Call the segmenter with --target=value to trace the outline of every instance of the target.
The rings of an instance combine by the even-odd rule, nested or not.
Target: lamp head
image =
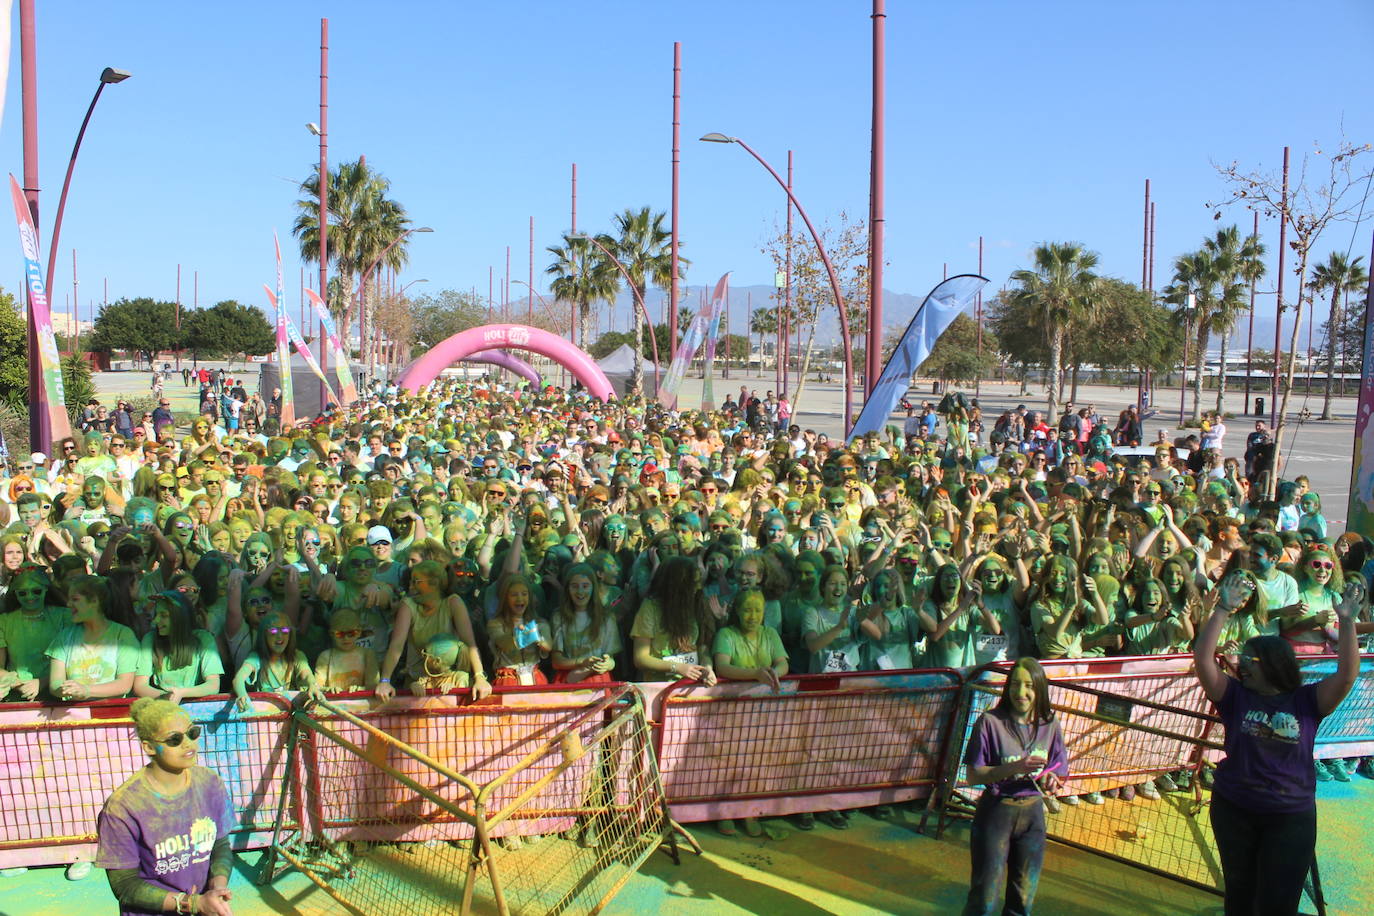
[[[429,233],[435,231],[429,227],[420,227],[415,229],[411,230],[412,232],[423,233]]]
[[[736,143],[737,139],[718,132],[712,132],[706,134],[699,138],[702,142],[727,143]]]
[[[106,67],[102,72],[100,78],[100,82],[108,84],[118,83],[123,81],[131,76],[129,72],[110,67]]]
[[[321,136],[322,131],[319,125],[313,122],[309,122],[305,125],[310,133],[317,136]]]

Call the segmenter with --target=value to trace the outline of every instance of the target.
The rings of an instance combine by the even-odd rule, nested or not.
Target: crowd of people
[[[986,662],[1188,652],[1218,603],[1223,579],[1244,580],[1249,589],[1216,635],[1221,654],[1235,661],[1251,638],[1278,635],[1298,656],[1335,650],[1342,588],[1374,572],[1374,544],[1355,533],[1330,538],[1318,495],[1303,476],[1280,480],[1270,499],[1261,439],[1251,436],[1243,457],[1225,452],[1223,419],[1210,416],[1200,435],[1148,444],[1134,406],[1112,421],[1090,405],[1066,405],[1057,421],[1021,406],[993,418],[959,393],[907,410],[906,423],[844,441],[794,425],[786,398],[740,389],[714,411],[670,410],[632,398],[603,405],[578,390],[511,388],[494,378],[441,381],[415,394],[376,383],[353,404],[280,429],[280,392],[263,399],[227,378],[200,377],[202,411],[179,429],[167,407],[139,422],[124,405],[46,453],[13,460],[0,484],[0,699],[62,703],[128,695],[172,701],[231,692],[243,708],[254,691],[373,692],[378,697],[466,688],[477,698],[502,685],[723,678],[777,686],[784,675],[980,665]],[[1318,763],[1317,779],[1374,778],[1369,759]],[[1184,772],[1117,791],[1125,799],[1179,789]],[[1105,802],[1099,793],[1053,800],[1049,805]],[[1356,633],[1372,632],[1367,603],[1358,609]],[[844,811],[823,818],[842,829]]]

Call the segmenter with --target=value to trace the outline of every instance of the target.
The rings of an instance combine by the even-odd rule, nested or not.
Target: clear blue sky
[[[392,181],[393,194],[432,235],[416,235],[404,280],[429,278],[427,289],[485,287],[490,264],[500,277],[511,245],[513,277],[527,275],[529,216],[536,219],[536,284],[556,236],[569,227],[569,164],[579,163],[578,228],[600,230],[625,206],[669,207],[672,42],[683,42],[682,235],[695,286],[731,269],[735,285],[771,283],[772,266],[757,249],[783,212],[783,194],[741,149],[696,142],[708,130],[739,135],[782,169],[789,147],[796,155],[796,192],[817,222],[866,213],[869,157],[869,19],[865,2],[534,2],[122,3],[63,0],[38,4],[42,238],[46,244],[72,140],[103,66],[128,69],[134,78],[106,90],[87,135],[68,206],[52,299],[60,311],[71,289],[71,249],[79,250],[82,312],[104,295],[173,297],[180,262],[186,303],[198,270],[202,306],[227,297],[265,306],[260,284],[272,281],[272,230],[282,234],[288,301],[296,302],[299,269],[290,232],[296,188],[318,157],[317,141],[303,126],[318,119],[319,17],[330,17],[330,163],[363,155]],[[1101,252],[1106,272],[1139,280],[1143,179],[1151,178],[1158,209],[1156,281],[1167,280],[1170,260],[1216,228],[1204,203],[1225,195],[1210,160],[1277,168],[1285,143],[1299,156],[1316,141],[1333,148],[1343,122],[1351,140],[1374,141],[1374,97],[1367,91],[1374,6],[1367,1],[1110,3],[924,2],[889,0],[887,288],[917,295],[950,272],[974,270],[978,236],[987,238],[985,271],[996,288],[1040,240],[1078,240]],[[22,173],[17,9],[1,140],[8,170]],[[1335,228],[1323,248],[1347,249],[1349,226]],[[22,268],[16,238],[8,283],[17,286]],[[1369,253],[1368,223],[1355,243],[1356,254]],[[1276,249],[1276,225],[1263,227]]]

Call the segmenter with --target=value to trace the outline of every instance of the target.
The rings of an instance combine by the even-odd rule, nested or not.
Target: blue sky
[[[82,148],[63,230],[52,300],[61,311],[71,290],[71,248],[79,250],[82,312],[104,295],[174,296],[177,264],[183,265],[182,299],[189,304],[194,270],[202,306],[227,297],[265,306],[260,284],[272,280],[272,230],[281,232],[289,301],[296,302],[299,271],[290,230],[296,186],[318,158],[317,141],[303,126],[318,119],[319,17],[330,17],[330,163],[363,155],[392,181],[393,194],[431,234],[415,236],[403,281],[427,277],[425,289],[487,287],[488,266],[503,272],[508,244],[515,278],[527,276],[529,216],[536,221],[536,284],[542,289],[543,248],[569,227],[569,164],[579,163],[578,226],[601,231],[624,206],[668,208],[672,42],[683,42],[682,236],[696,286],[732,270],[735,285],[768,284],[773,268],[757,249],[784,211],[781,190],[741,149],[695,141],[708,130],[741,136],[780,169],[795,150],[797,194],[817,222],[867,213],[870,21],[866,2],[471,2],[111,3],[66,0],[38,4],[42,237],[46,244],[72,139],[104,65],[130,70],[134,78],[106,90]],[[1137,281],[1140,274],[1143,181],[1150,177],[1158,209],[1156,281],[1167,280],[1169,261],[1216,228],[1204,203],[1225,196],[1210,160],[1277,168],[1285,143],[1299,156],[1318,141],[1330,150],[1344,127],[1351,140],[1374,141],[1374,98],[1367,90],[1374,5],[1367,2],[935,3],[889,0],[887,288],[923,294],[942,273],[975,269],[977,237],[986,237],[985,271],[995,288],[1043,240],[1078,240],[1101,252],[1105,271]],[[17,13],[0,143],[10,172],[22,173]],[[1347,249],[1351,228],[1337,226],[1322,247]],[[8,287],[18,284],[22,268],[16,243]],[[1368,255],[1368,223],[1353,248]],[[1273,250],[1277,226],[1261,225]]]

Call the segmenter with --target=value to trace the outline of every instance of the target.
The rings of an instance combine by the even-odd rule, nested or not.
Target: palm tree
[[[642,388],[643,317],[636,302],[642,301],[649,282],[664,288],[671,283],[671,232],[664,227],[665,214],[661,211],[654,213],[646,206],[637,210],[627,209],[613,217],[617,236],[602,235],[599,239],[621,263],[635,288],[632,293],[636,300],[632,305],[634,312],[634,361],[629,386],[629,391],[636,392]],[[679,256],[679,276],[683,275],[687,261]]]
[[[1176,307],[1175,318],[1184,326],[1185,342],[1190,335],[1193,339],[1193,420],[1199,420],[1201,415],[1201,387],[1205,358],[1218,275],[1218,264],[1211,252],[1205,248],[1176,257],[1172,281],[1163,292],[1163,299]],[[1188,369],[1185,359],[1184,373]]]
[[[578,346],[585,350],[587,329],[592,304],[612,301],[619,286],[619,275],[617,269],[587,236],[564,234],[563,245],[549,246],[546,250],[554,257],[554,261],[544,272],[551,278],[550,289],[557,299],[573,303],[578,311]]]
[[[1046,243],[1036,247],[1033,256],[1035,270],[1016,270],[1010,279],[1020,287],[1008,293],[1033,309],[1038,318],[1050,351],[1047,384],[1047,412],[1051,423],[1057,414],[1065,337],[1089,317],[1094,309],[1100,280],[1094,271],[1098,263],[1099,255],[1076,243]]]
[[[1213,256],[1216,287],[1212,300],[1214,305],[1207,330],[1221,335],[1220,366],[1217,393],[1216,412],[1224,413],[1229,335],[1248,306],[1245,297],[1245,288],[1264,273],[1262,259],[1266,248],[1255,234],[1241,239],[1238,227],[1234,226],[1217,231],[1215,237],[1204,241],[1204,249]],[[1205,357],[1205,347],[1199,345],[1199,353]]]
[[[775,308],[761,307],[753,310],[750,319],[749,328],[750,332],[759,335],[758,347],[760,356],[759,369],[761,374],[763,370],[763,354],[762,343],[765,335],[774,335],[778,332],[777,312]]]
[[[355,280],[386,250],[382,265],[399,271],[408,261],[407,242],[402,240],[387,250],[409,227],[410,221],[403,206],[386,196],[390,188],[389,181],[360,160],[339,164],[329,175],[328,201],[329,207],[328,256],[342,282],[321,293],[328,296],[328,307],[339,323],[345,341],[348,334],[348,316]],[[319,169],[317,165],[300,187],[302,197],[296,203],[297,213],[292,233],[298,238],[302,260],[319,264]],[[369,291],[376,291],[376,273],[370,276],[364,299]],[[360,325],[361,341],[369,339],[369,326]],[[371,309],[364,312],[370,326]]]
[[[1314,295],[1319,292],[1330,290],[1332,294],[1327,330],[1327,374],[1321,419],[1328,420],[1332,418],[1331,409],[1336,363],[1337,330],[1342,324],[1342,299],[1346,293],[1358,291],[1368,285],[1368,275],[1361,263],[1362,257],[1357,256],[1352,261],[1345,255],[1338,252],[1332,252],[1325,263],[1316,265],[1309,285]]]

